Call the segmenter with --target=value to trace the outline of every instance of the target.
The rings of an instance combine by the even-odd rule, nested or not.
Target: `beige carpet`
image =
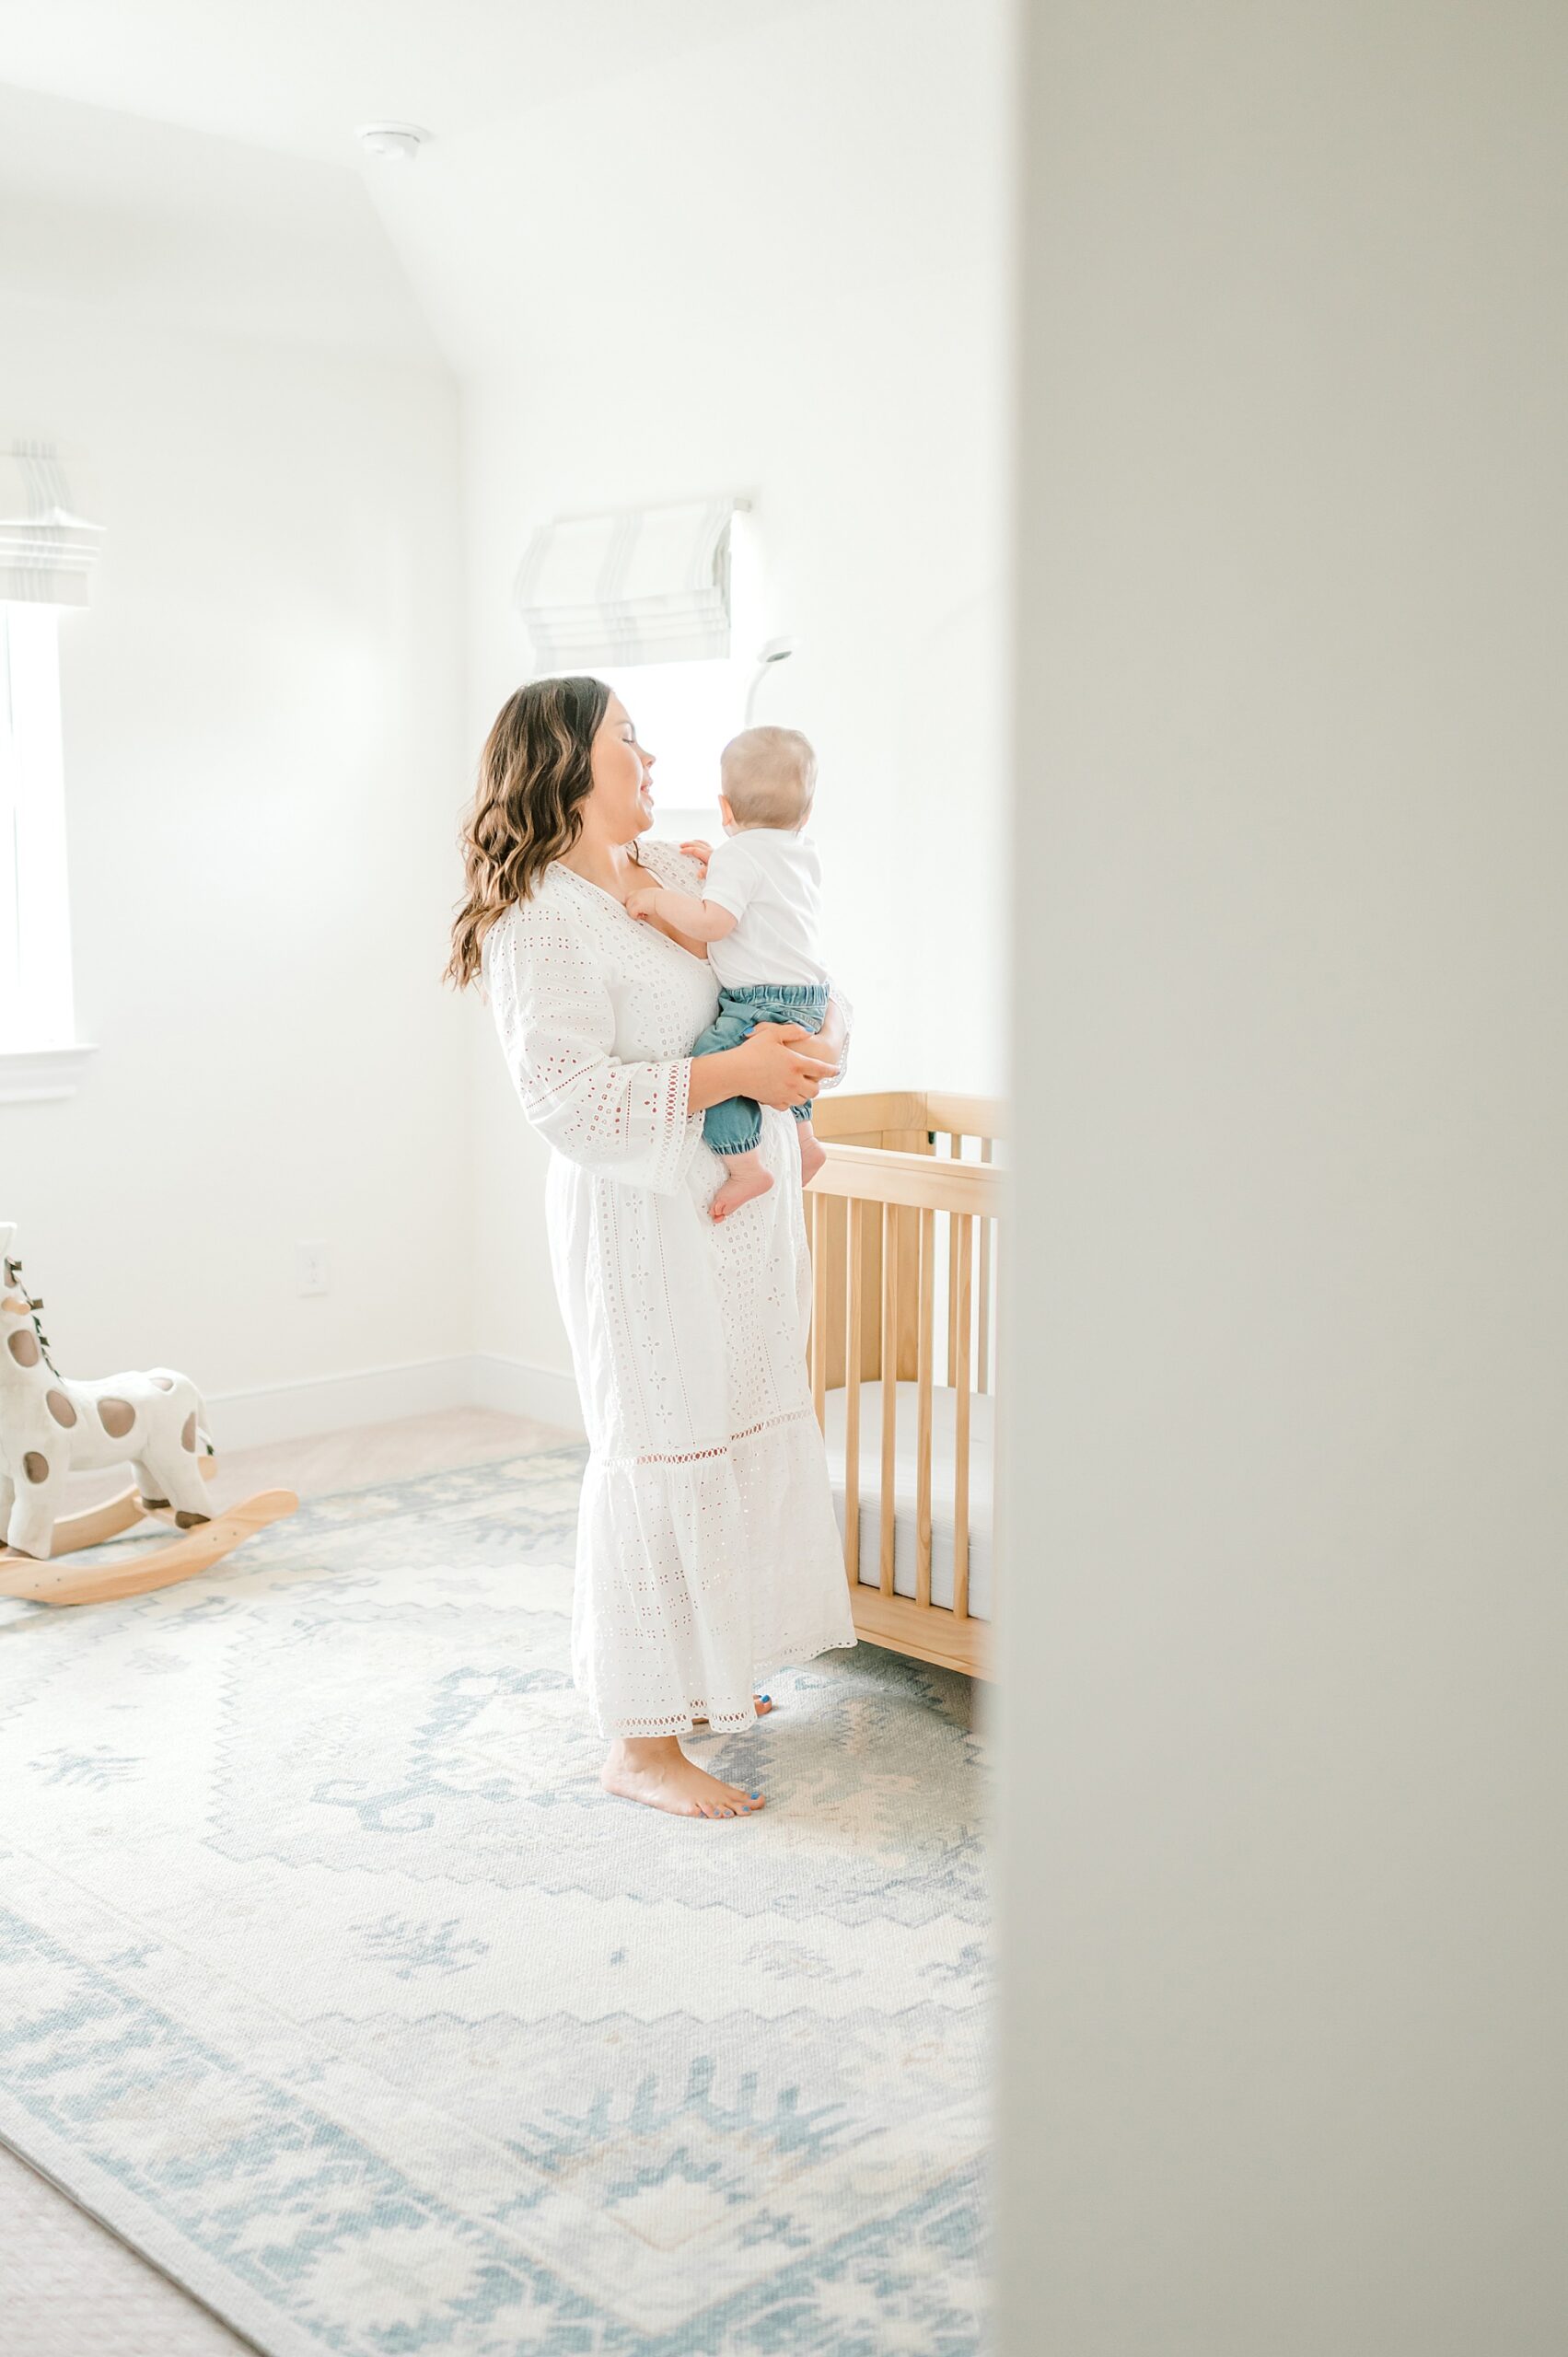
[[[249,2347],[4,2147],[0,2147],[0,2346],[5,2357],[226,2357]],[[215,1503],[224,1504],[265,1486],[285,1485],[317,1495],[494,1458],[563,1437],[551,1427],[483,1410],[458,1410],[227,1455],[212,1483]],[[122,1476],[85,1477],[72,1506],[122,1487]]]

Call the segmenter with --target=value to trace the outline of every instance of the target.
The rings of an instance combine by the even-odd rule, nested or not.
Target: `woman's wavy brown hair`
[[[532,681],[518,689],[500,710],[482,752],[476,796],[462,832],[466,890],[454,920],[451,954],[445,978],[464,989],[479,975],[484,935],[511,904],[528,898],[544,868],[573,847],[582,829],[581,806],[592,789],[591,748],[610,700],[610,688],[591,677],[572,676]]]

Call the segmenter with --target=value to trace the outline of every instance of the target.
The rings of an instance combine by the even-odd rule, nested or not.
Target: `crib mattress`
[[[970,1394],[969,1537],[970,1617],[984,1620],[991,1617],[994,1449],[994,1401],[990,1394]],[[948,1386],[934,1386],[931,1504],[932,1534],[931,1596],[934,1605],[952,1607],[954,1562],[954,1477],[957,1392]],[[917,1432],[918,1386],[913,1381],[897,1384],[895,1409],[894,1587],[897,1594],[912,1598],[916,1593]],[[875,1381],[860,1385],[859,1500],[859,1575],[862,1585],[878,1587],[881,1536],[881,1466],[882,1383]],[[825,1395],[825,1429],[837,1517],[842,1534],[845,1516],[844,1446],[845,1392],[835,1388]]]

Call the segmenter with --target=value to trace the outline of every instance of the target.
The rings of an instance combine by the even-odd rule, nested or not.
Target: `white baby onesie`
[[[729,911],[738,920],[732,933],[710,944],[710,963],[722,989],[736,989],[768,983],[827,984],[830,978],[819,953],[821,863],[816,846],[806,835],[784,829],[747,828],[725,838],[712,853],[701,896]]]

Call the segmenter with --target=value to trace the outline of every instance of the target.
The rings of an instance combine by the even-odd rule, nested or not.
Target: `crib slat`
[[[881,1452],[879,1585],[885,1596],[894,1594],[896,1525],[895,1449],[896,1446],[899,1240],[900,1221],[897,1207],[886,1202],[882,1207],[883,1264],[881,1380],[882,1444]]]
[[[952,1214],[952,1251],[957,1269],[955,1289],[957,1295],[956,1338],[957,1341],[954,1516],[954,1582],[953,1610],[956,1618],[969,1617],[969,1510],[970,1492],[971,1266],[974,1217],[970,1213]]]
[[[819,1428],[826,1430],[826,1385],[829,1339],[828,1325],[829,1223],[827,1213],[827,1198],[805,1197],[808,1211],[813,1276],[813,1301],[811,1323],[810,1367],[814,1407]]]
[[[983,1394],[990,1389],[992,1263],[993,1223],[988,1217],[980,1221],[979,1240],[979,1293],[976,1388]],[[993,1141],[987,1137],[981,1140],[981,1160],[988,1165],[993,1159]]]
[[[846,1577],[852,1588],[858,1585],[860,1523],[860,1396],[863,1331],[865,1210],[859,1199],[845,1198],[846,1235],[847,1336],[845,1399],[844,1528]]]
[[[950,1388],[957,1384],[958,1270],[956,1241],[958,1213],[950,1211],[947,1222],[947,1382]]]
[[[920,1213],[920,1272],[918,1342],[917,1511],[916,1602],[923,1608],[930,1608],[932,1526],[931,1504],[935,1213],[928,1208]]]

